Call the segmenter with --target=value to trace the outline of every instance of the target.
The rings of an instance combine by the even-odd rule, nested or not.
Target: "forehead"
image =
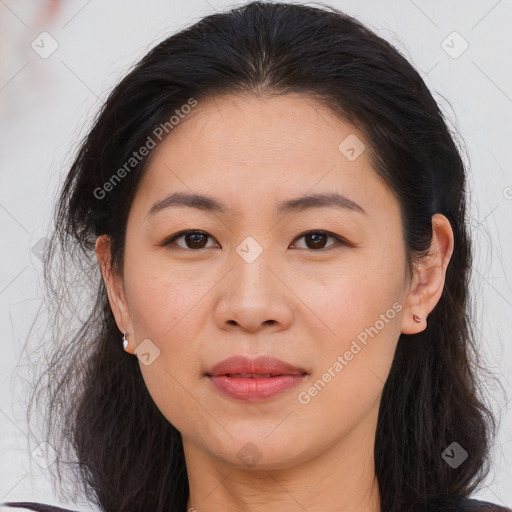
[[[248,94],[239,96],[223,95],[200,101],[153,151],[147,169],[140,185],[142,198],[158,199],[175,191],[208,193],[212,195],[230,198],[233,213],[240,213],[252,204],[264,207],[264,203],[320,192],[337,192],[357,202],[364,209],[380,195],[390,195],[386,185],[372,168],[370,150],[363,134],[353,126],[337,117],[332,110],[313,98],[300,94],[292,93],[284,96],[262,97]]]
[[[276,96],[259,96],[246,93],[238,95],[224,95],[211,97],[202,101],[188,114],[183,118],[159,149],[170,145],[174,146],[184,143],[212,152],[216,150],[224,157],[229,156],[245,160],[244,156],[250,151],[253,157],[257,155],[260,161],[270,162],[283,157],[282,150],[288,150],[294,154],[301,153],[308,158],[315,157],[312,152],[315,148],[338,147],[341,136],[356,135],[362,141],[364,137],[361,132],[335,115],[332,110],[315,98],[304,94],[292,93]]]

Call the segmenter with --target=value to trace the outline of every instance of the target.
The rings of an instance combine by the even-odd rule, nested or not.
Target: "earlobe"
[[[427,317],[436,306],[442,294],[444,287],[447,267],[453,253],[454,241],[453,231],[448,219],[443,214],[435,214],[432,218],[433,237],[429,253],[415,265],[414,275],[411,288],[407,297],[402,320],[401,333],[406,334],[415,334],[424,330],[427,325]]]
[[[96,239],[95,249],[97,258],[107,290],[108,298],[116,323],[120,331],[124,333],[130,331],[131,327],[131,323],[125,298],[123,288],[123,283],[122,276],[118,274],[112,266],[111,247],[110,237],[106,235],[101,235]]]

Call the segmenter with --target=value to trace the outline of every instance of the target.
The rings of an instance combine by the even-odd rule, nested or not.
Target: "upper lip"
[[[274,376],[279,375],[299,375],[308,373],[303,368],[295,366],[278,359],[268,356],[260,356],[255,358],[251,358],[239,355],[230,357],[214,365],[206,374],[208,376],[231,375],[243,374],[244,375],[270,375]]]

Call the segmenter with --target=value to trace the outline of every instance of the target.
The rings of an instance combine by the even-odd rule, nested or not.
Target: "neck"
[[[326,512],[380,512],[380,499],[374,464],[373,448],[375,432],[376,418],[372,415],[367,419],[369,428],[358,428],[338,440],[321,453],[300,464],[285,467],[264,469],[234,467],[221,461],[184,439],[184,445],[189,481],[190,496],[187,505],[187,512],[268,512],[270,502],[273,508],[282,512]]]

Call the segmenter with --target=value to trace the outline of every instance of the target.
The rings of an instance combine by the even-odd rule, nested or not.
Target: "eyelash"
[[[324,252],[341,245],[350,245],[348,241],[341,237],[331,232],[323,230],[311,230],[301,234],[294,239],[294,241],[299,240],[299,239],[311,234],[318,234],[325,235],[330,238],[333,238],[338,242],[326,248],[316,249],[300,248],[315,252]],[[160,245],[166,247],[174,245],[176,240],[190,234],[198,233],[211,238],[214,238],[206,232],[199,230],[183,230],[165,239]],[[198,249],[194,249],[177,246],[177,249],[181,249],[191,251],[199,251],[202,249],[207,249],[212,247],[205,247]]]

